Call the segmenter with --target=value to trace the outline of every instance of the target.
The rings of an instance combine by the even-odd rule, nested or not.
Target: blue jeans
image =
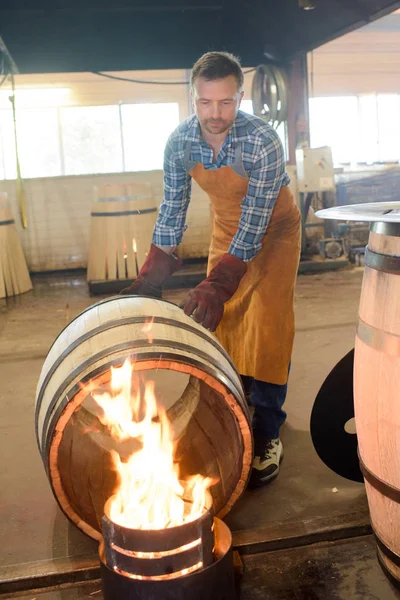
[[[255,443],[262,443],[267,440],[279,438],[279,434],[280,428],[286,420],[286,413],[282,408],[286,398],[287,392],[287,382],[284,386],[260,381],[251,377],[241,376],[246,393],[250,393],[250,400],[254,410],[252,425]]]

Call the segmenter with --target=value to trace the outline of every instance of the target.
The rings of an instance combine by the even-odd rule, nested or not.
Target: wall
[[[27,201],[28,228],[24,230],[21,226],[16,195],[16,185],[14,181],[3,181],[0,186],[0,191],[7,193],[10,201],[29,269],[33,272],[77,268],[86,268],[90,233],[90,216],[94,186],[109,183],[150,182],[157,207],[161,203],[163,184],[163,171],[158,171],[51,178],[26,179],[24,185]],[[188,228],[177,253],[183,258],[195,258],[207,256],[211,237],[210,204],[207,196],[196,183],[192,180],[192,196],[187,215]],[[291,178],[291,191],[297,200],[296,167],[287,165],[287,170]]]
[[[138,181],[151,181],[158,203],[162,197],[162,171],[34,179],[25,181],[29,219],[29,229],[19,232],[31,271],[86,267],[90,227],[90,211],[94,186],[99,183]],[[316,96],[346,95],[368,93],[400,93],[400,11],[317,49],[308,57],[310,94]],[[188,85],[162,85],[142,84],[104,78],[91,73],[66,73],[47,75],[17,75],[16,80],[17,88],[66,87],[71,91],[63,106],[102,105],[123,103],[178,102],[181,121],[191,113],[191,103]],[[209,204],[207,197],[194,184],[193,197],[188,216],[188,230],[181,248],[182,257],[203,256],[207,254],[210,235]],[[190,73],[184,70],[168,71],[135,71],[113,73],[117,76],[150,81],[188,81]],[[8,191],[16,215],[15,181],[0,182],[0,191]],[[245,75],[245,97],[251,98],[252,73]]]
[[[400,93],[400,10],[367,26],[339,38],[317,49],[308,55],[309,85],[310,96],[321,96],[350,95],[380,93],[385,94]]]
[[[126,183],[134,181],[148,181],[152,184],[153,194],[158,206],[162,198],[163,172],[159,171],[140,172],[105,175],[31,179],[25,181],[25,190],[27,199],[28,227],[25,231],[21,228],[16,197],[16,186],[14,181],[2,181],[0,190],[8,193],[29,269],[34,272],[86,267],[90,232],[90,215],[94,186],[107,183]],[[178,252],[184,258],[207,256],[210,237],[209,199],[193,181],[192,199],[188,212],[188,229]]]
[[[16,75],[15,79],[16,89],[32,89],[67,88],[70,92],[63,100],[62,106],[87,106],[137,103],[178,102],[180,111],[180,117],[182,121],[192,112],[190,90],[188,85],[183,85],[190,80],[190,71],[181,69],[180,70],[156,71],[127,71],[108,73],[118,79],[113,79],[92,73],[67,73]],[[244,86],[245,98],[250,99],[253,72],[247,72],[245,76]],[[2,87],[2,92],[11,87],[6,82]],[[136,80],[149,83],[136,83],[131,80]],[[131,81],[122,81],[118,78],[125,78]],[[182,82],[181,86],[170,82]],[[7,100],[4,106],[10,106]],[[159,82],[154,85],[150,82]]]
[[[24,183],[27,200],[29,225],[27,230],[22,230],[19,223],[14,181],[7,180],[0,182],[0,191],[8,192],[28,264],[31,272],[86,267],[90,230],[90,213],[94,186],[99,184],[150,180],[158,206],[162,198],[162,171],[128,173],[27,179]],[[62,106],[86,106],[132,103],[178,102],[181,121],[191,114],[191,99],[188,85],[157,85],[136,83],[105,78],[91,73],[57,73],[50,75],[16,75],[16,89],[61,88],[70,88],[70,93],[63,100]],[[186,258],[207,256],[210,238],[210,210],[208,198],[193,181],[192,198],[188,213],[188,229],[179,250],[181,257]],[[116,72],[115,76],[148,81],[171,82],[188,81],[191,73],[185,70],[165,71],[142,71]],[[250,99],[252,74],[248,73],[245,77],[245,96]],[[3,98],[2,102],[7,106],[8,100]],[[6,83],[1,89],[6,89]]]

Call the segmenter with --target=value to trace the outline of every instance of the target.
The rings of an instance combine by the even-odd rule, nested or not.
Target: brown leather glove
[[[173,255],[169,255],[158,247],[152,244],[148,255],[145,262],[142,267],[137,278],[131,285],[120,292],[120,295],[134,295],[147,296],[162,299],[162,286],[169,277],[181,267],[182,261]]]
[[[219,324],[223,316],[224,310],[224,305],[234,294],[237,290],[241,281],[247,270],[247,266],[245,262],[230,254],[225,254],[211,271],[208,277],[193,290],[189,294],[183,306],[185,314],[193,316],[194,320],[210,331],[215,331]]]

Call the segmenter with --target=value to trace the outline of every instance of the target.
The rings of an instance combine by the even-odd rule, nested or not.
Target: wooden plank
[[[371,527],[369,519],[369,513],[366,509],[355,513],[343,514],[327,518],[318,517],[312,519],[281,523],[272,523],[266,527],[233,532],[233,546],[242,554],[249,554],[297,547],[324,541],[331,541],[371,534]]]
[[[116,239],[117,261],[117,275],[118,279],[126,279],[125,257],[124,259],[125,253],[124,245],[125,247],[124,224],[124,217],[118,217],[116,224]]]
[[[0,298],[5,298],[7,295],[6,291],[5,280],[3,272],[3,267],[4,255],[3,242],[1,238],[1,231],[0,233]]]
[[[117,246],[116,245],[117,225],[116,221],[118,217],[107,217],[105,222],[106,234],[106,251],[107,275],[107,279],[117,279],[117,269],[116,267],[117,263],[116,250]],[[110,210],[105,212],[112,212]]]
[[[3,239],[2,257],[1,260],[2,260],[3,274],[5,287],[7,296],[11,296],[15,294],[11,273],[9,258],[9,252],[10,250],[6,239]]]
[[[15,240],[12,251],[10,254],[11,268],[12,272],[15,272],[15,285],[18,292],[16,293],[24,293],[32,289],[32,284],[25,258],[18,234],[15,227],[13,227],[13,231],[10,232],[11,236]]]

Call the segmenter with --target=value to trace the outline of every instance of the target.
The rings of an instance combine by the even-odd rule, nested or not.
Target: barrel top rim
[[[384,223],[398,223],[400,228],[400,200],[393,202],[381,202],[358,204],[342,206],[338,206],[318,211],[314,214],[319,218],[347,221],[383,222]]]
[[[49,349],[46,355],[46,358],[48,356],[59,338],[70,326],[73,323],[77,321],[80,317],[94,308],[98,306],[112,302],[117,300],[132,299],[138,299],[150,301],[153,301],[157,303],[164,303],[179,309],[179,306],[176,304],[163,298],[154,298],[147,296],[131,295],[125,294],[127,295],[115,295],[101,300],[90,305],[85,308],[80,312],[66,325],[62,328],[54,340]],[[200,332],[203,328],[199,325],[192,319],[194,328],[200,327]],[[208,333],[211,338],[212,334],[205,329],[204,328],[204,332]]]

